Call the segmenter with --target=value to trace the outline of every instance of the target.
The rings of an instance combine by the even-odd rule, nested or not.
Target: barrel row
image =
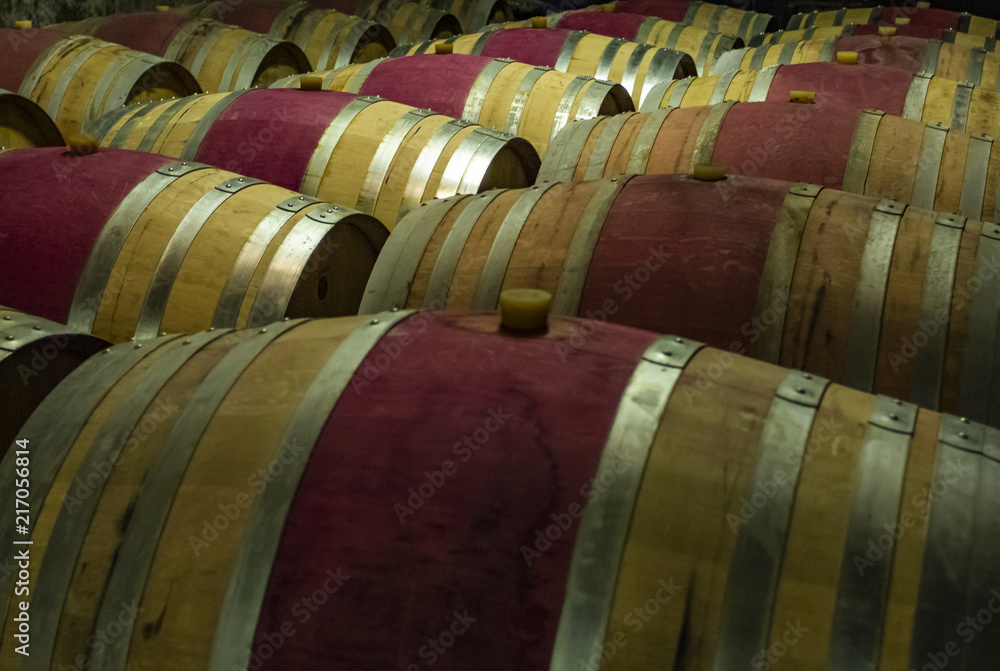
[[[768,33],[773,28],[777,27],[771,15],[744,10],[729,6],[691,0],[620,0],[605,4],[592,6],[583,10],[612,11],[648,16],[701,28],[713,33],[722,33],[734,35],[747,42],[754,36]]]
[[[693,59],[684,53],[589,33],[585,31],[512,29],[468,35],[458,35],[444,39],[399,47],[389,55],[393,56],[432,53],[442,44],[450,45],[453,53],[506,58],[533,65],[550,67],[565,73],[621,83],[629,92],[636,107],[640,105],[645,94],[656,83],[697,75]]]
[[[997,21],[963,12],[962,13],[923,6],[885,7],[844,8],[833,11],[820,11],[796,14],[790,18],[787,29],[794,30],[846,25],[847,24],[895,24],[925,26],[941,30],[950,29],[959,32],[991,37],[1000,37],[1000,28]]]
[[[997,37],[974,35],[949,29],[942,30],[927,26],[921,26],[912,24],[888,26],[862,25],[849,24],[841,26],[834,26],[794,30],[785,30],[752,37],[746,44],[750,47],[765,46],[818,39],[824,39],[857,35],[901,36],[925,39],[939,39],[945,43],[967,48],[980,48],[990,52],[996,51]]]
[[[30,100],[13,92],[0,89],[0,150],[30,147],[57,146],[63,145],[63,138],[52,119],[37,105]]]
[[[84,363],[49,396],[18,434],[32,452],[31,521],[32,661],[50,669],[64,666],[91,650],[94,632],[115,631],[99,657],[109,667],[347,669],[432,657],[446,669],[469,668],[486,657],[498,668],[544,668],[579,663],[629,670],[670,665],[733,668],[780,643],[784,661],[799,668],[875,666],[881,657],[918,664],[950,642],[954,626],[990,603],[1000,564],[992,537],[1000,524],[1000,431],[703,346],[692,340],[611,326],[580,342],[586,323],[554,317],[544,335],[512,338],[494,316],[399,312],[368,318],[293,320],[246,332],[215,331],[121,345]],[[4,629],[0,659],[13,666],[19,606],[13,573],[0,575]],[[997,655],[997,637],[976,636],[952,656],[968,667],[985,668]],[[1,476],[14,481],[18,445],[0,463]],[[16,538],[11,518],[0,523],[0,543]],[[426,412],[426,397],[448,408],[447,416]],[[13,508],[14,488],[4,488],[0,503]],[[742,422],[719,420],[738,405]]]
[[[854,193],[882,197],[978,219],[999,220],[1000,156],[991,138],[951,130],[946,126],[890,116],[876,110],[864,111],[829,104],[804,105],[774,102],[727,103],[682,109],[668,108],[650,112],[577,122],[560,132],[543,159],[539,180],[564,181],[591,179],[622,174],[666,174],[692,172],[698,164],[722,164],[732,173],[811,183]]]
[[[400,57],[353,65],[335,71],[315,73],[321,79],[321,88],[369,96],[379,96],[490,128],[524,138],[542,155],[551,140],[568,122],[634,109],[630,95],[621,85],[584,76],[574,77],[543,66],[533,66],[502,58],[493,59],[481,56],[440,54]],[[274,87],[301,87],[302,77],[296,76],[276,83]]]
[[[373,215],[391,229],[402,214],[423,201],[492,188],[529,186],[535,179],[541,160],[526,140],[499,133],[462,120],[378,98],[327,91],[253,90],[224,94],[211,94],[128,108],[105,118],[97,130],[102,146],[147,151],[184,160],[210,164]]]

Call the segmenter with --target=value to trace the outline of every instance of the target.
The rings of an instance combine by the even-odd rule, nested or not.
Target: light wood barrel
[[[714,163],[726,165],[730,173],[812,183],[845,191],[905,202],[923,208],[955,213],[979,220],[999,220],[1000,152],[989,139],[872,110],[863,112],[835,105],[804,105],[777,102],[739,103],[728,102],[713,106],[673,109],[577,122],[560,132],[543,160],[538,180],[567,181],[637,173],[664,174],[692,172],[697,164]]]
[[[736,36],[709,32],[702,28],[662,20],[655,17],[646,17],[637,14],[578,11],[547,16],[548,27],[593,33],[682,52],[690,55],[694,60],[699,74],[709,73],[721,55],[734,48],[743,48],[744,41]],[[513,22],[503,25],[509,28],[523,28],[531,26],[531,20],[519,22]]]
[[[747,44],[752,47],[835,37],[842,35],[879,35],[880,26],[872,24],[861,25],[849,24],[842,26],[817,27],[801,30],[786,30],[753,37]],[[950,29],[941,30],[933,27],[914,24],[892,26],[894,35],[927,39],[939,39],[946,43],[972,49],[983,49],[989,52],[996,51],[997,41],[996,37],[976,35],[960,32]]]
[[[787,28],[792,30],[851,24],[871,24],[896,25],[896,19],[904,19],[908,25],[924,26],[940,30],[950,29],[970,34],[991,37],[1000,37],[1000,28],[995,20],[968,14],[928,7],[922,8],[908,6],[904,7],[873,7],[810,12],[793,15],[789,21]]]
[[[856,52],[858,63],[898,68],[914,74],[924,73],[995,90],[1000,89],[1000,54],[960,46],[940,41],[898,36],[884,37],[865,35],[853,35],[751,48],[728,52],[719,59],[712,74],[720,75],[733,70],[759,70],[767,66],[817,62],[836,62],[838,51]]]
[[[804,184],[733,175],[720,182],[700,181],[688,175],[624,175],[595,181],[542,183],[528,190],[498,190],[431,203],[411,212],[396,226],[374,268],[360,309],[363,314],[398,308],[496,310],[503,288],[532,287],[554,295],[553,312],[659,331],[674,330],[716,347],[820,375],[860,390],[891,395],[934,409],[942,408],[1000,427],[1000,382],[991,365],[1000,307],[985,295],[1000,289],[1000,243],[993,238],[998,226],[880,199]]]
[[[612,8],[614,12],[623,12],[656,17],[665,20],[703,28],[710,32],[735,35],[747,43],[755,35],[764,34],[779,27],[770,14],[750,11],[729,6],[691,0],[619,0],[603,7]]]
[[[68,375],[90,357],[109,345],[106,341],[68,328],[64,325],[40,318],[0,305],[0,389],[5,390],[3,397],[3,411],[0,415],[0,457],[1,459],[26,420],[50,392]]]
[[[506,0],[419,0],[421,5],[443,11],[456,17],[463,28],[468,32],[480,31],[487,25],[511,20],[514,18],[512,9]]]
[[[139,152],[105,149],[85,157],[72,156],[59,149],[20,149],[0,154],[0,182],[22,187],[0,193],[4,213],[2,251],[5,280],[0,286],[0,302],[115,342],[210,327],[257,326],[288,316],[355,314],[369,273],[388,232],[374,218],[253,179],[200,164]]]
[[[294,44],[208,19],[190,18],[176,12],[137,12],[55,25],[50,28],[69,34],[87,34],[175,61],[191,72],[205,91],[212,92],[237,90],[252,87],[266,87],[278,79],[309,70],[310,64],[304,53]]]
[[[913,74],[901,69],[871,65],[841,65],[836,63],[819,62],[772,66],[757,70],[730,71],[726,74],[661,83],[652,88],[643,102],[642,112],[668,106],[698,106],[731,100],[742,101],[788,101],[790,91],[814,91],[816,103],[830,102],[859,109],[874,108],[889,114],[930,123],[939,123],[956,130],[977,134],[993,139],[1000,137],[1000,101],[994,84],[979,86],[924,73]]]
[[[0,29],[0,60],[4,65],[6,83],[16,80],[18,84],[11,89],[35,103],[45,111],[64,135],[80,134],[93,121],[110,111],[131,103],[187,95],[201,91],[199,85],[184,67],[165,59],[85,36],[63,37],[60,32],[52,30],[21,31]]]
[[[333,670],[423,667],[521,669],[572,668],[742,668],[739,662],[776,649],[792,669],[871,668],[882,657],[918,665],[954,638],[954,624],[997,608],[998,431],[671,336],[553,317],[547,332],[526,339],[501,330],[496,316],[403,312],[370,318],[287,322],[233,335],[220,331],[121,345],[81,366],[36,411],[21,434],[34,446],[31,494],[31,662],[56,669],[91,651],[94,632],[111,632],[99,658],[109,667]],[[14,662],[14,573],[0,577],[6,616],[0,653],[6,669]],[[971,668],[989,668],[999,639],[974,635],[952,658]],[[13,516],[0,523],[1,543],[15,539]],[[7,453],[0,474],[13,482],[14,462]],[[13,509],[13,488],[2,489],[0,504]]]
[[[634,105],[639,106],[645,93],[656,83],[697,75],[697,71],[692,58],[687,54],[677,51],[659,48],[586,32],[557,29],[510,29],[464,35],[397,48],[391,56],[434,53],[437,44],[450,43],[455,53],[507,58],[537,66],[545,66],[577,76],[589,76],[622,84],[631,94]]]
[[[529,142],[442,115],[381,99],[329,91],[301,91],[278,89],[207,95],[123,110],[106,118],[99,132],[103,146],[142,150],[218,166],[373,215],[391,229],[404,212],[426,200],[495,188],[527,186],[534,181],[541,161]]]
[[[480,56],[452,54],[435,54],[391,58],[363,65],[353,65],[336,71],[319,73],[324,88],[367,96],[378,96],[474,123],[526,139],[542,155],[552,137],[570,121],[635,109],[629,93],[620,85],[584,76],[574,76],[543,67],[537,67],[507,59],[496,59]],[[275,87],[298,87],[302,77],[292,77],[275,84]]]
[[[395,39],[396,43],[401,45],[418,43],[438,38],[446,38],[464,33],[463,28],[459,20],[453,15],[442,10],[422,5],[415,2],[404,2],[392,15],[387,26]]]
[[[64,142],[61,134],[52,119],[37,105],[30,100],[13,92],[0,89],[0,148],[5,149],[52,146],[62,146]]]
[[[249,0],[236,3],[225,1],[195,5],[177,10],[239,26],[248,30],[266,34],[272,38],[292,42],[304,52],[313,70],[343,67],[351,63],[362,63],[385,56],[396,44],[390,31],[380,23],[353,15],[323,8],[320,3],[288,2],[281,0]]]

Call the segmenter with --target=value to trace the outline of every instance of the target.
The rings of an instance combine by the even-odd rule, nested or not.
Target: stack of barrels
[[[0,524],[0,668],[13,670],[456,669],[536,670],[994,669],[1000,654],[1000,109],[999,21],[918,4],[799,13],[782,26],[769,14],[693,0],[623,0],[536,16],[505,0],[220,0],[36,26],[26,20],[0,31],[0,503],[10,512]]]

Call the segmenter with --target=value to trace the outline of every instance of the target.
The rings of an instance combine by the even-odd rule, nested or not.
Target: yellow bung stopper
[[[300,90],[307,91],[318,91],[323,89],[323,79],[321,76],[313,75],[304,75],[300,77],[299,85]]]
[[[84,135],[72,135],[67,138],[67,144],[70,152],[76,156],[85,156],[98,153],[99,149],[99,138],[95,135]]]
[[[614,2],[611,2],[601,5],[602,11],[609,12],[613,12],[614,10],[615,4]]]
[[[449,43],[439,43],[435,45],[435,54],[453,54],[453,44]]]
[[[548,291],[533,289],[506,289],[501,292],[499,302],[502,326],[508,329],[528,331],[535,331],[543,329],[547,326],[548,316],[551,308],[552,296]]]
[[[531,20],[531,27],[536,29],[547,28],[547,17],[541,16],[543,17],[533,17]]]
[[[878,31],[880,36],[889,37],[896,35],[896,28],[893,26],[879,26]]]
[[[896,25],[907,25],[910,23],[910,19],[905,17],[895,17],[894,21]]]
[[[15,22],[15,27],[18,29],[32,29],[32,20],[19,20]]]
[[[919,8],[924,9],[930,8],[931,4],[930,2],[919,1],[916,6]]]
[[[840,64],[849,64],[854,65],[858,63],[858,52],[854,51],[837,51],[837,62]]]
[[[170,11],[171,7],[167,5],[156,5],[155,8],[156,11],[162,13]]]
[[[722,164],[703,163],[694,165],[693,174],[694,178],[701,181],[719,181],[725,179],[727,167]]]
[[[790,103],[811,104],[815,102],[815,93],[812,91],[794,91],[790,91]]]

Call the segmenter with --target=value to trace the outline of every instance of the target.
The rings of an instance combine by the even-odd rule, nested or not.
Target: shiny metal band
[[[994,539],[1000,537],[1000,485],[1000,430],[986,426],[983,454],[979,461],[979,484],[973,536],[975,543],[972,552],[969,585],[969,598],[966,603],[965,613],[978,613],[986,605],[991,605],[997,593],[997,586],[1000,582],[1000,549]],[[988,668],[1000,655],[1000,636],[978,636],[966,645],[962,655],[967,668]],[[984,599],[988,593],[991,599]]]
[[[361,212],[369,214],[374,214],[382,186],[388,175],[393,161],[400,147],[410,131],[422,121],[436,113],[430,110],[412,109],[405,114],[395,123],[393,127],[383,138],[367,170],[357,202],[356,209]]]
[[[194,160],[200,148],[200,145],[219,116],[238,98],[248,93],[248,91],[238,91],[223,95],[198,122],[194,130],[186,142],[179,158],[186,160]]]
[[[298,221],[284,239],[270,262],[247,318],[246,328],[261,327],[284,318],[288,303],[310,258],[335,225],[346,216],[351,216],[354,212],[326,203],[320,203],[318,207],[312,207],[304,218]]]
[[[360,113],[368,107],[382,99],[371,97],[359,97],[347,104],[330,123],[326,129],[310,159],[299,186],[299,191],[307,195],[316,196],[325,175],[326,169],[337,146],[350,125]]]
[[[272,38],[281,40],[288,39],[290,34],[289,25],[298,14],[304,10],[308,10],[310,6],[308,2],[299,2],[288,6],[279,13],[270,27],[268,34]]]
[[[450,209],[469,196],[457,196],[423,203],[404,216],[397,224],[378,257],[371,273],[359,310],[359,314],[370,314],[388,309],[405,307],[409,296],[410,287],[422,257],[431,238]]]
[[[559,131],[571,120],[570,115],[581,90],[589,82],[593,82],[597,86],[597,81],[588,77],[578,76],[571,81],[564,90],[560,99],[552,124],[550,131],[549,140],[551,142]],[[578,112],[577,118],[589,118],[587,117],[580,117]]]
[[[107,111],[119,108],[126,104],[128,94],[134,85],[139,81],[143,74],[158,64],[169,62],[154,56],[142,55],[130,60],[126,55],[122,55],[112,66],[107,67],[94,89],[87,107],[84,117],[85,123],[98,120]]]
[[[751,26],[758,23],[762,17],[758,14],[744,10],[741,15],[740,22],[734,34],[745,41],[753,34],[758,34],[765,31],[756,29],[751,33]]]
[[[572,177],[581,159],[583,148],[594,130],[603,120],[599,119],[594,119],[576,122],[562,129],[557,135],[554,141],[550,141],[541,165],[536,184],[545,181],[572,181]]]
[[[791,287],[802,238],[811,210],[822,187],[804,183],[796,183],[789,189],[771,237],[759,290],[755,313],[759,316],[771,309],[777,316],[775,323],[767,329],[762,329],[757,340],[750,343],[750,357],[776,364],[780,362],[781,347],[787,310],[774,308],[780,302],[786,305],[790,301]]]
[[[711,163],[715,150],[717,140],[726,116],[735,103],[730,101],[715,105],[711,107],[699,132],[691,162],[691,167],[701,164]]]
[[[669,82],[679,75],[684,75],[697,73],[693,61],[689,55],[680,52],[663,49],[657,49],[649,63],[643,83],[641,94],[638,103],[643,102],[654,85],[659,82]],[[641,49],[637,48],[636,53]]]
[[[972,15],[967,12],[960,12],[958,16],[956,28],[958,32],[968,33],[971,25]]]
[[[1000,418],[1000,398],[992,390],[995,368],[1000,362],[1000,352],[997,347],[1000,342],[1000,224],[983,222],[976,258],[974,275],[964,288],[960,287],[955,291],[968,300],[970,304],[965,341],[962,350],[962,362],[959,380],[959,411],[976,421],[993,422]]]
[[[732,70],[719,76],[710,98],[709,105],[715,105],[721,103],[727,100],[727,94],[733,80],[740,71],[738,70]]]
[[[114,623],[120,612],[122,603],[138,605],[142,597],[174,499],[183,483],[186,471],[216,413],[239,378],[266,347],[279,337],[304,322],[297,321],[274,324],[270,328],[243,338],[210,371],[186,404],[164,438],[162,446],[150,464],[118,547],[119,556],[128,557],[128,561],[115,564],[108,578],[95,626],[105,628]],[[135,618],[121,624],[124,635],[111,639],[103,654],[92,659],[98,671],[125,671],[134,626],[136,622]]]
[[[979,493],[979,474],[985,440],[985,427],[951,415],[942,415],[932,482],[928,490],[929,508],[920,583],[913,623],[910,664],[917,667],[954,644],[955,628],[941,623],[965,623],[970,596],[979,599],[990,597],[988,592],[974,595],[969,592],[973,549],[976,545],[974,514]],[[962,662],[962,649],[954,660],[957,668],[971,668]],[[981,608],[987,604],[972,600]]]
[[[871,217],[867,239],[860,266],[853,310],[849,329],[847,350],[849,354],[844,372],[844,384],[863,391],[872,391],[881,336],[881,328],[892,256],[899,226],[907,205],[896,201],[882,200],[877,204]]]
[[[545,66],[536,66],[526,73],[519,84],[510,106],[504,129],[504,132],[518,136],[523,112],[531,93],[538,79],[552,69]]]
[[[516,143],[521,143],[525,146],[530,146],[525,140],[513,139],[508,135],[489,129],[478,128],[470,136],[470,145],[473,138],[478,137],[483,138],[476,148],[470,161],[467,166],[457,190],[460,193],[476,193],[482,189],[485,176],[497,154],[503,149],[509,145],[515,153],[519,153]]]
[[[968,123],[968,119],[972,96],[974,91],[974,86],[968,83],[959,83],[956,89],[953,108],[951,125],[954,130],[961,131],[965,131]]]
[[[131,133],[133,129],[145,116],[151,112],[159,110],[164,107],[171,107],[172,103],[148,103],[140,105],[134,105],[127,107],[121,107],[117,110],[104,116],[89,128],[100,137],[102,146],[119,148],[129,143]],[[122,118],[126,119],[112,137],[111,132]],[[181,101],[174,101],[174,105]]]
[[[489,252],[483,265],[472,303],[472,310],[495,310],[498,306],[500,294],[514,248],[525,223],[535,205],[556,184],[550,183],[525,189],[508,211],[495,235]]]
[[[297,445],[305,448],[295,456],[282,477],[275,479],[260,495],[250,511],[244,539],[233,567],[220,613],[210,660],[207,668],[211,671],[230,671],[234,668],[245,668],[250,664],[251,650],[259,616],[283,529],[295,495],[309,459],[320,437],[323,428],[354,373],[381,338],[397,324],[410,316],[412,310],[378,315],[346,338],[325,363],[303,397],[289,421],[280,445]]]
[[[478,127],[462,141],[444,169],[434,196],[436,198],[448,197],[460,193],[477,193],[480,189],[481,183],[487,169],[489,161],[484,165],[482,161],[483,157],[482,147],[493,148],[493,154],[486,154],[490,159],[499,149],[495,141],[499,137],[508,137],[482,127]],[[504,144],[505,140],[499,144]]]
[[[644,354],[624,391],[597,470],[596,480],[613,471],[613,486],[587,504],[580,525],[569,570],[566,592],[550,664],[550,671],[578,671],[580,653],[601,650],[611,612],[620,566],[625,552],[629,527],[639,494],[644,470],[663,414],[674,390],[686,367],[701,348],[702,344],[677,337],[665,336],[658,339]]]
[[[928,75],[934,75],[936,72],[942,44],[941,40],[926,40],[926,44],[925,51],[920,71]]]
[[[673,74],[665,77],[659,75],[659,68],[656,76],[652,75],[653,64],[656,60],[656,56],[662,51],[648,44],[637,44],[627,60],[623,74],[621,84],[632,95],[636,105],[639,105],[645,94],[654,82],[664,79],[673,79]],[[646,54],[652,49],[656,49],[652,60],[643,81],[644,86],[640,95],[636,97],[636,79]],[[671,54],[670,50],[663,50],[664,53]]]
[[[860,116],[853,138],[843,181],[843,190],[850,193],[864,194],[875,140],[884,112],[876,110],[865,110]]]
[[[806,13],[797,13],[790,18],[786,27],[786,31],[799,30],[805,29],[804,28],[803,24],[806,19]]]
[[[882,551],[877,559],[870,559],[869,542],[878,541],[896,526],[902,497],[909,446],[916,424],[917,406],[878,395],[874,401],[860,456],[849,525],[845,542],[829,646],[827,669],[831,671],[876,671],[880,659],[882,632],[889,595],[895,547]]]
[[[932,76],[920,73],[914,76],[904,102],[903,117],[908,119],[921,120],[923,117],[923,111],[929,86]]]
[[[693,25],[699,11],[704,4],[704,2],[697,0],[692,0],[689,4],[685,13],[685,15],[680,23],[687,25]]]
[[[491,86],[501,70],[514,62],[508,59],[494,59],[481,71],[470,90],[461,118],[466,121],[478,123],[482,108]]]
[[[79,554],[87,538],[87,534],[107,483],[114,473],[110,473],[92,486],[87,476],[97,471],[99,465],[113,466],[125,448],[126,440],[139,425],[149,407],[160,393],[163,387],[201,348],[222,336],[223,332],[203,332],[164,345],[159,356],[115,406],[100,426],[77,471],[77,481],[88,483],[92,493],[77,500],[74,509],[65,504],[51,530],[50,539],[58,539],[58,551],[45,552],[32,595],[34,623],[38,629],[32,641],[34,647],[25,667],[25,671],[47,671],[50,667],[63,607],[73,579]],[[120,610],[121,602],[116,602],[115,608]]]
[[[748,67],[751,69],[760,69],[766,50],[761,50],[745,48],[728,51],[721,55],[714,65],[709,74],[714,75],[722,74],[731,70],[738,70],[742,68],[743,62],[747,54],[751,54],[751,61]],[[755,65],[755,61],[760,61],[760,63]]]
[[[629,43],[627,40],[620,38],[613,38],[605,47],[601,55],[595,72],[593,76],[598,80],[607,80],[614,62],[618,54],[622,47]]]
[[[783,45],[779,53],[778,62],[779,65],[787,65],[792,64],[794,55],[799,44],[790,42]]]
[[[609,118],[593,148],[585,171],[584,180],[600,179],[604,174],[610,154],[624,125],[636,113],[626,112]]]
[[[710,10],[711,13],[706,28],[708,32],[715,33],[720,32],[719,26],[723,18],[725,13],[729,11],[728,7],[720,5],[717,5]]]
[[[335,44],[332,40],[327,42],[321,55],[325,59],[318,61],[323,63],[322,67],[338,69],[345,67],[350,64],[356,50],[366,32],[377,25],[360,19],[350,27],[333,64],[329,62],[330,51]]]
[[[211,32],[204,38],[194,59],[188,69],[199,81],[204,88],[205,84],[200,78],[201,71],[207,58],[212,52],[217,42],[227,33],[235,29],[235,27],[220,25],[213,26]],[[197,28],[207,25],[210,20],[206,19],[199,19],[194,21],[199,24]],[[219,83],[219,91],[223,90],[221,80]]]
[[[236,327],[238,318],[253,276],[261,260],[277,234],[293,216],[307,207],[318,203],[315,199],[305,196],[296,196],[278,205],[273,211],[260,221],[243,246],[231,269],[221,293],[212,321],[212,327],[217,328]]]
[[[835,55],[837,42],[837,38],[828,38],[824,44],[820,57],[820,62],[829,62],[835,60]]]
[[[633,174],[645,174],[650,154],[662,127],[668,117],[676,108],[672,107],[666,107],[661,109],[648,113],[640,131],[632,147],[626,172]]]
[[[621,86],[609,81],[596,80],[590,82],[580,101],[575,115],[573,120],[583,120],[599,116],[602,105],[604,101],[609,95],[613,96],[615,88]],[[630,94],[625,94],[631,107],[631,99]]]
[[[764,67],[764,63],[772,47],[770,46],[762,46],[753,49],[750,63],[747,69],[754,70],[759,70]],[[741,53],[738,51],[732,51],[723,55],[720,59],[720,64],[728,56]],[[742,57],[740,63],[736,65],[735,69],[739,69],[742,64]]]
[[[970,55],[969,66],[967,71],[966,82],[976,86],[983,85],[982,78],[987,52],[983,49],[977,48],[971,50]],[[990,83],[995,85],[995,82]]]
[[[959,210],[962,215],[975,219],[983,219],[985,214],[983,210],[990,159],[994,143],[993,138],[985,135],[977,134],[971,137],[968,151]]]
[[[386,59],[382,58],[373,60],[360,66],[352,76],[343,88],[343,91],[348,93],[359,94],[364,84],[372,71],[382,63]],[[328,76],[332,78],[337,73],[332,73]],[[329,85],[324,82],[325,87]]]
[[[650,91],[647,97],[647,103],[643,105],[643,111],[651,111],[662,106],[662,95],[660,95],[661,88],[664,95],[670,89],[670,95],[666,102],[669,107],[679,108],[683,106],[683,101],[691,85],[695,82],[697,78],[685,78],[685,79],[673,82],[663,82],[654,86]]]
[[[781,65],[775,65],[766,67],[756,73],[757,75],[748,97],[747,102],[764,102],[767,98],[774,79]]]
[[[57,118],[62,108],[62,102],[66,92],[82,67],[90,57],[110,45],[102,41],[95,40],[84,45],[62,71],[51,93],[45,110],[53,120]],[[40,96],[36,95],[24,95],[36,101]]]
[[[279,42],[265,38],[250,39],[248,35],[230,54],[219,82],[219,91],[229,91],[251,87],[258,66],[261,62],[267,50]],[[265,48],[263,52],[259,51],[261,47]],[[255,63],[253,56],[257,56]]]
[[[54,58],[61,55],[75,43],[81,42],[85,43],[93,39],[87,36],[78,35],[68,37],[55,43],[46,49],[36,58],[23,78],[16,92],[22,97],[34,100],[33,93],[42,74]]]
[[[934,209],[937,187],[945,142],[948,136],[949,127],[939,123],[931,123],[926,126],[924,134],[915,174],[911,204],[915,207],[926,209]]]
[[[469,200],[449,231],[434,262],[424,295],[422,307],[439,310],[445,308],[455,273],[468,238],[485,210],[497,197],[507,192],[507,190],[492,190]]]
[[[483,31],[478,37],[474,43],[470,51],[470,55],[481,55],[486,46],[493,35],[495,31]]]
[[[656,17],[648,17],[639,26],[635,39],[636,43],[647,43],[652,30],[660,20]],[[673,32],[679,28],[677,35],[684,27],[676,23],[671,32],[671,36],[664,45],[668,48],[672,48],[675,43],[676,45],[677,37],[673,37]]]
[[[596,189],[580,218],[565,257],[556,292],[553,299],[552,308],[553,313],[575,316],[578,312],[588,271],[601,231],[612,206],[618,195],[627,183],[632,179],[633,175],[624,175],[604,180]]]
[[[776,391],[763,428],[755,471],[747,485],[746,496],[750,497],[757,492],[758,483],[776,480],[778,472],[784,475],[785,484],[779,484],[764,506],[738,528],[735,550],[730,561],[718,638],[713,664],[713,671],[729,671],[745,668],[749,660],[768,647],[772,613],[801,466],[813,424],[829,381],[807,373],[790,370]]]
[[[156,153],[154,149],[162,134],[165,128],[173,121],[175,114],[180,111],[196,97],[194,96],[180,99],[163,105],[165,108],[147,130],[141,139],[136,150]],[[145,106],[155,109],[160,106],[156,103],[150,103]]]
[[[151,338],[158,334],[162,320],[174,283],[189,249],[195,238],[219,207],[234,194],[244,189],[264,182],[253,178],[240,177],[225,181],[203,196],[185,215],[174,231],[158,261],[148,287],[139,313],[135,336],[139,338]]]
[[[559,53],[555,64],[554,69],[561,72],[566,72],[578,45],[583,38],[588,34],[587,31],[575,30],[568,35]],[[493,33],[485,33],[485,35],[490,35]]]
[[[184,162],[178,162],[163,167],[149,176],[133,189],[118,205],[107,221],[94,244],[75,291],[67,323],[73,329],[89,333],[93,328],[101,303],[104,292],[121,249],[139,218],[152,201],[174,182],[176,178],[191,171],[206,168],[204,165]]]
[[[694,58],[699,75],[707,75],[710,70],[714,60],[709,58],[710,54],[715,53],[716,44],[718,41],[719,52],[723,53],[730,49],[721,44],[722,36],[716,34],[710,33],[705,35],[699,48],[698,53]]]
[[[915,348],[909,398],[922,407],[934,410],[939,409],[954,285],[966,217],[942,213],[938,218],[932,234],[924,280],[920,314],[920,332],[924,333],[927,341],[925,345]]]
[[[424,194],[433,171],[449,142],[462,130],[473,124],[457,120],[450,120],[435,131],[422,150],[414,164],[404,189],[404,193],[400,208],[401,212],[417,206],[426,199]],[[444,195],[455,195],[452,193]]]
[[[291,26],[293,34],[288,39],[293,42],[304,52],[305,52],[320,23],[328,15],[326,11],[314,8],[310,8],[305,10],[296,16],[296,22]]]

